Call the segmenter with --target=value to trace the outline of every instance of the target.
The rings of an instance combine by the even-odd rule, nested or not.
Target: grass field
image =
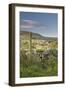
[[[58,72],[58,55],[57,57],[58,53],[58,45],[57,40],[53,39],[51,40],[50,38],[49,40],[41,39],[31,38],[30,36],[30,39],[26,39],[25,36],[23,40],[23,36],[21,39],[20,37],[20,75],[21,79],[23,77],[33,77],[48,76],[57,76]]]

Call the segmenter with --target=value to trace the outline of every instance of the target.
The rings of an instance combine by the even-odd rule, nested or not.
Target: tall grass
[[[22,50],[20,53],[20,75],[21,79],[23,77],[34,77],[47,76],[56,76],[58,73],[58,67],[57,54],[58,53],[57,50],[53,49],[54,50],[51,50],[47,52],[48,54],[49,55],[42,57],[44,58],[40,58],[40,55],[35,54],[31,54],[31,56],[29,60],[29,55],[26,55],[26,52]]]

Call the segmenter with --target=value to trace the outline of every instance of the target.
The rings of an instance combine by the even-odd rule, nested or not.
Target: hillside
[[[22,31],[21,30],[20,35],[26,38],[27,40],[29,33],[31,33],[32,37],[32,39],[36,39],[43,40],[57,40],[57,38],[55,37],[47,37],[43,36],[40,34],[31,32],[26,31]]]

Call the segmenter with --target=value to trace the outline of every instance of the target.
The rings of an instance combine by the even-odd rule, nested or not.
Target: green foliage
[[[56,76],[58,73],[58,52],[57,47],[58,49],[58,44],[57,40],[43,40],[39,39],[41,40],[37,39],[33,39],[30,35],[30,37],[28,36],[29,38],[26,37],[26,34],[24,38],[23,36],[21,40],[20,38],[20,77],[33,77],[48,76]]]
[[[39,55],[33,55],[32,53],[31,58],[29,61],[29,56],[26,55],[24,50],[23,52],[22,50],[22,54],[20,60],[20,66],[21,64],[20,69],[20,77],[33,77],[46,76],[56,76],[58,72],[57,68],[58,70],[58,67],[57,56],[56,58],[57,54],[57,50],[52,50],[48,51],[50,52],[47,56],[42,59],[41,60]]]
[[[24,50],[21,50],[20,53],[20,68],[21,66],[24,67],[24,66],[27,67],[28,65],[28,59],[26,55]]]

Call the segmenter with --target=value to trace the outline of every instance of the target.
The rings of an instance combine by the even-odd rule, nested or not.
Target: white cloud
[[[38,27],[42,26],[39,22],[31,20],[22,20],[22,22],[20,24],[20,28],[23,29],[23,28],[26,29],[31,28]]]

